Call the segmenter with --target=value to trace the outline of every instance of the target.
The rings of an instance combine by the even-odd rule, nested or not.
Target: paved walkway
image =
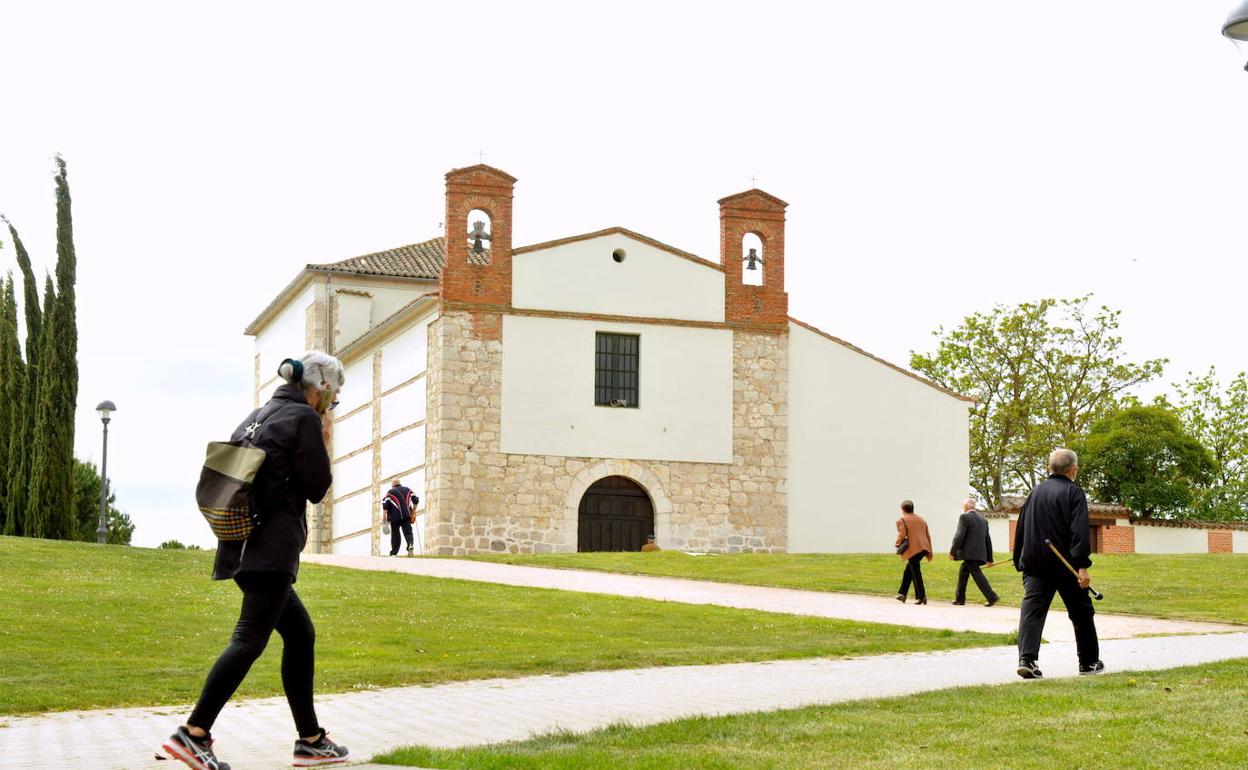
[[[361,762],[390,749],[415,743],[451,747],[520,739],[559,728],[581,732],[615,723],[650,724],[692,715],[741,713],[904,694],[972,684],[1028,684],[1015,676],[1016,651],[1012,646],[834,660],[824,659],[648,669],[490,680],[319,696],[318,716]],[[188,707],[57,713],[41,717],[0,719],[0,767],[16,770],[63,770],[67,768],[172,769],[182,766],[154,760],[160,741],[185,717]],[[288,767],[293,729],[284,699],[272,698],[228,704],[214,731],[222,757],[237,770]],[[1153,670],[1248,656],[1248,632],[1223,635],[1142,638],[1105,641],[1101,653],[1111,670]],[[1057,643],[1045,646],[1041,662],[1048,678],[1073,676],[1077,672],[1073,644]],[[403,715],[401,729],[393,729],[396,714]]]
[[[969,605],[958,607],[934,599],[927,605],[901,604],[888,597],[764,587],[674,578],[629,575],[595,571],[544,568],[455,559],[322,555],[303,555],[303,561],[368,570],[392,571],[418,575],[633,597],[694,604],[701,604],[927,628],[1007,634],[1018,628],[1018,607]],[[1243,631],[1241,626],[1097,613],[1096,624],[1100,639]],[[1055,642],[1073,641],[1073,630],[1058,599],[1046,625],[1045,639]]]

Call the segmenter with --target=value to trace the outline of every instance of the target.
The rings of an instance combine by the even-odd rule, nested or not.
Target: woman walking
[[[899,590],[895,598],[904,603],[912,581],[914,586],[916,604],[925,605],[927,601],[921,569],[921,563],[924,557],[930,562],[932,558],[932,548],[928,526],[925,520],[914,513],[914,503],[906,499],[901,505],[902,516],[896,522],[898,532],[895,547],[902,560],[906,562]]]
[[[192,715],[162,746],[171,755],[196,770],[229,770],[229,765],[215,757],[210,731],[219,713],[264,650],[274,629],[282,638],[281,680],[299,736],[294,745],[293,765],[301,768],[346,761],[348,748],[331,742],[317,720],[313,703],[314,625],[293,587],[307,536],[306,502],[318,503],[326,493],[332,480],[324,416],[334,405],[345,380],[342,364],[330,355],[316,351],[283,361],[278,371],[284,382],[265,406],[250,413],[234,432],[231,440],[247,439],[267,454],[252,484],[253,509],[259,514],[256,527],[245,541],[219,541],[213,575],[214,580],[233,579],[243,593],[241,613],[230,642],[211,669]]]

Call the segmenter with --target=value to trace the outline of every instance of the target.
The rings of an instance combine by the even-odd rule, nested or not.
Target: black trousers
[[[318,735],[320,730],[313,703],[314,650],[315,630],[309,615],[293,588],[291,574],[275,572],[239,573],[235,580],[243,592],[243,603],[239,619],[229,644],[210,670],[198,702],[187,723],[209,731],[223,707],[245,678],[252,665],[262,654],[274,629],[284,639],[281,666],[282,683],[299,736]]]
[[[977,587],[987,600],[992,601],[998,598],[980,567],[985,562],[975,561],[963,561],[961,565],[955,595],[955,602],[965,602],[968,579],[973,578]]]
[[[909,559],[903,573],[901,584],[898,592],[903,596],[906,596],[913,581],[916,600],[925,600],[926,596],[924,583],[921,570],[921,562],[928,552],[922,551]]]
[[[391,548],[390,555],[396,555],[400,547],[400,528],[406,541],[408,549],[412,550],[414,541],[411,521],[406,519],[401,522],[390,522],[391,528]]]
[[[1048,612],[1055,593],[1060,594],[1074,629],[1079,662],[1085,665],[1090,665],[1099,659],[1099,644],[1093,617],[1095,612],[1088,590],[1079,587],[1077,578],[1067,570],[1023,573],[1024,597],[1022,602],[1019,632],[1019,658],[1033,661],[1038,659],[1042,633]]]

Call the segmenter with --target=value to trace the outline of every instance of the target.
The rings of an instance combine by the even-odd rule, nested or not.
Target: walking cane
[[[1051,540],[1045,539],[1046,544],[1073,575],[1077,578],[1079,577],[1077,570],[1072,566],[1051,542]],[[1102,600],[1105,596],[1090,585],[1087,588],[1088,592],[1097,600]]]

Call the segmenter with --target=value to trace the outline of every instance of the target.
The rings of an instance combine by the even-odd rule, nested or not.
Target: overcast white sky
[[[192,499],[205,441],[226,436],[250,406],[253,347],[241,330],[306,263],[335,260],[440,235],[445,171],[484,160],[517,176],[514,241],[518,246],[619,224],[713,260],[718,258],[717,198],[757,185],[788,201],[787,283],[792,314],[899,364],[931,344],[930,331],[994,304],[1087,293],[1124,312],[1123,331],[1132,357],[1170,357],[1166,383],[1214,363],[1227,373],[1248,369],[1243,317],[1248,208],[1238,156],[1248,129],[1248,59],[1218,35],[1231,0],[1056,0],[1041,4],[995,0],[874,2],[562,3],[65,3],[0,1],[0,209],[18,226],[40,273],[55,262],[52,156],[62,152],[69,163],[79,260],[80,386],[77,453],[99,461],[100,425],[92,408],[105,397],[118,404],[110,436],[110,470],[120,506],[138,522],[135,544],[154,545],[170,537],[211,544]],[[11,245],[0,252],[0,269],[16,269]]]

